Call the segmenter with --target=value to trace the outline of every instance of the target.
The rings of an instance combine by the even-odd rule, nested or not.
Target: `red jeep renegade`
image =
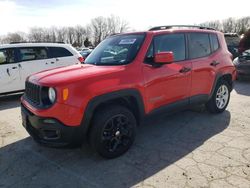
[[[209,112],[220,113],[224,111],[228,104],[236,74],[235,68],[231,61],[232,55],[228,52],[223,33],[210,28],[194,26],[162,26],[153,28],[146,32],[135,32],[110,36],[98,45],[94,51],[87,58],[84,64],[65,67],[37,73],[27,78],[26,85],[26,90],[21,100],[23,126],[37,142],[55,147],[81,144],[87,138],[93,148],[102,156],[106,158],[118,157],[129,149],[135,138],[136,128],[145,115],[164,110],[169,112],[176,108],[184,108],[195,104],[205,104]]]

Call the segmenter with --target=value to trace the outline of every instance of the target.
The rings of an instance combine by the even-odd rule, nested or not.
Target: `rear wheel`
[[[220,113],[224,111],[228,105],[230,98],[230,87],[227,81],[223,80],[220,80],[217,84],[212,97],[211,98],[207,103],[206,106],[209,112],[210,111],[212,113]]]
[[[133,114],[126,108],[122,106],[110,106],[97,111],[94,117],[92,128],[90,134],[90,143],[93,149],[97,151],[102,157],[107,158],[114,158],[119,156],[126,152],[130,148],[134,141],[136,130],[136,120]]]

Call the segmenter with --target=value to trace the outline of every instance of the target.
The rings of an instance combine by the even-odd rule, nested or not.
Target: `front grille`
[[[41,101],[41,87],[38,85],[34,84],[30,82],[26,82],[25,85],[25,97],[29,100],[35,105],[39,106]]]

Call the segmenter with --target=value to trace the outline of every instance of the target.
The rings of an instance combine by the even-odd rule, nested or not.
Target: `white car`
[[[28,76],[34,73],[54,68],[82,63],[84,60],[78,51],[74,49],[71,45],[58,43],[18,43],[12,44],[0,45],[0,94],[4,94],[9,93],[21,91],[25,89],[25,81]]]

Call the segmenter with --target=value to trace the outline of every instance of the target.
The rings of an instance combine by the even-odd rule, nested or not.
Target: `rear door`
[[[20,85],[21,82],[20,77],[19,67],[17,63],[16,52],[15,48],[9,48],[5,49],[0,49],[0,93],[12,92],[13,91],[23,90],[25,88]]]
[[[46,70],[53,68],[53,63],[51,66],[50,61],[46,47],[20,47],[18,50],[19,70],[20,68],[21,78],[21,83],[22,87],[24,87],[26,78],[30,75],[41,71]]]
[[[193,68],[192,71],[192,79],[191,96],[208,95],[210,94],[216,75],[217,66],[219,62],[218,58],[219,58],[218,50],[219,46],[217,36],[216,34],[202,33],[191,33],[189,34],[188,35],[188,53],[190,61],[192,61]],[[210,44],[210,41],[213,41],[214,46]]]
[[[63,47],[48,47],[50,56],[54,65],[54,67],[61,67],[76,64],[77,60],[78,61],[70,51]]]
[[[155,36],[147,53],[143,70],[145,81],[146,98],[148,102],[149,112],[157,108],[173,103],[179,102],[178,105],[183,106],[188,105],[188,99],[190,90],[191,82],[191,70],[192,66],[190,62],[186,58],[186,51],[185,34],[181,33],[174,34],[167,34]],[[174,54],[174,62],[170,64],[166,64],[159,67],[154,66],[153,58],[155,53],[165,52],[168,51],[172,51]]]

